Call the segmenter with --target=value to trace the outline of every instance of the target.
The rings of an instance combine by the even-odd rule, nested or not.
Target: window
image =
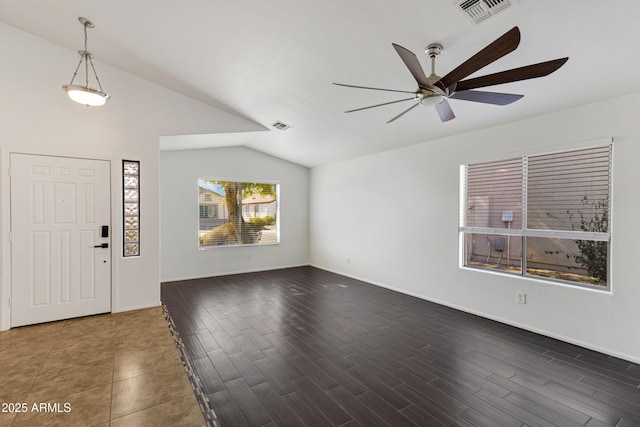
[[[610,206],[611,145],[598,147],[465,165],[461,167],[461,199],[460,232],[463,238],[463,265],[467,267],[500,271],[527,276],[543,277],[551,280],[600,288],[608,288],[610,232],[609,226]]]
[[[123,256],[127,257],[140,256],[140,161],[123,160],[123,235]]]
[[[228,246],[270,244],[279,243],[279,184],[259,182],[244,182],[214,179],[198,179],[199,218],[199,247],[203,248],[219,246]]]
[[[218,205],[214,204],[200,204],[199,209],[199,215],[201,219],[210,218],[217,218],[217,213]]]

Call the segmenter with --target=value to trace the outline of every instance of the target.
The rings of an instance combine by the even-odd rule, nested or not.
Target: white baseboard
[[[161,282],[170,282],[190,280],[212,277],[226,276],[231,275],[249,273],[268,271],[278,270],[298,267],[309,266],[309,264],[305,263],[303,264],[297,264],[291,265],[252,269],[232,271],[228,272],[217,273],[213,273],[191,276],[186,276],[182,277],[174,278],[161,279]]]

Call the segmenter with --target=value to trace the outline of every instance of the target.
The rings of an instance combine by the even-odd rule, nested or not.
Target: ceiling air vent
[[[292,126],[280,121],[276,121],[270,125],[277,129],[283,131],[285,131],[292,128]]]
[[[456,7],[464,14],[474,22],[478,22],[502,10],[511,5],[510,0],[457,0],[455,3]]]

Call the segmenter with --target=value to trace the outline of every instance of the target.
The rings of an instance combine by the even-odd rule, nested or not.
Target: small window
[[[198,235],[200,248],[223,246],[254,245],[272,244],[279,243],[279,184],[273,183],[236,181],[213,179],[198,179],[199,219],[199,231]]]
[[[129,257],[140,256],[140,161],[124,160],[122,161],[123,168],[123,257]]]
[[[550,280],[608,289],[610,231],[609,226],[610,206],[611,145],[549,154],[527,156],[504,160],[464,165],[462,169],[460,232],[463,238],[463,265],[467,267],[506,272],[526,276],[535,276]]]

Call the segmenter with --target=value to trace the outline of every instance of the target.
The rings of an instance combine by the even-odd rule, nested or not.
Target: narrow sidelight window
[[[140,161],[123,160],[123,257],[140,256]]]

